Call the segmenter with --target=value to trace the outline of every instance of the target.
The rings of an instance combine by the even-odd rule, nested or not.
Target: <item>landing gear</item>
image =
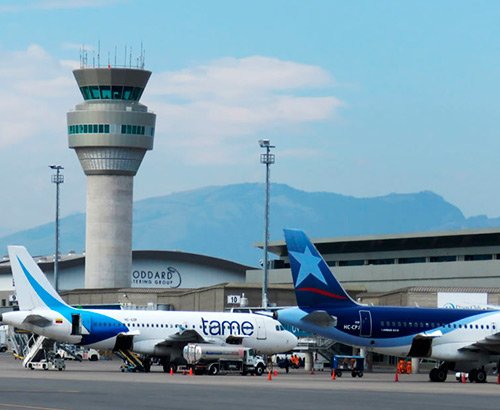
[[[430,381],[435,382],[442,382],[446,381],[448,371],[448,367],[445,362],[444,364],[437,368],[433,368],[429,373]]]
[[[472,369],[469,373],[469,374],[468,378],[470,382],[482,383],[486,383],[487,376],[486,372],[483,367],[479,369]]]
[[[143,365],[144,371],[145,373],[149,373],[151,369],[151,358],[148,356],[146,356],[143,360]]]

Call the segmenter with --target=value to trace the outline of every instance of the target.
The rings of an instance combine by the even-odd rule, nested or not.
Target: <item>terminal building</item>
[[[480,229],[476,230],[340,238],[312,239],[338,278],[351,295],[364,303],[386,305],[451,306],[500,305],[500,229]],[[176,251],[150,251],[133,251],[132,269],[129,273],[130,287],[91,289],[85,289],[85,256],[72,253],[63,256],[59,264],[59,282],[63,297],[74,305],[125,304],[177,310],[206,310],[219,311],[241,305],[260,306],[261,296],[262,270],[218,258]],[[269,273],[269,300],[272,306],[291,306],[296,304],[291,279],[287,250],[284,241],[272,241],[269,250],[278,257]],[[13,289],[9,260],[0,261],[0,307],[7,307],[12,300]],[[37,257],[37,261],[51,281],[53,273],[53,257]]]
[[[443,293],[469,294],[473,293],[483,295],[470,298],[483,304],[500,305],[500,228],[442,232],[384,235],[318,239],[312,238],[318,250],[324,257],[331,269],[345,288],[362,301],[378,304],[436,306],[446,299]],[[270,283],[283,284],[291,282],[287,249],[284,241],[272,242],[269,250],[278,257],[269,275]],[[247,271],[246,282],[254,282],[259,280],[260,271]]]

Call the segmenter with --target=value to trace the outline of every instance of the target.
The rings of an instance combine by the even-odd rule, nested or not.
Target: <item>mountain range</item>
[[[263,252],[254,246],[264,240],[264,184],[243,183],[225,186],[213,186],[141,200],[134,203],[133,249],[150,249],[177,250],[214,256],[257,267]],[[305,192],[283,184],[272,184],[270,199],[270,240],[283,240],[282,231],[284,227],[304,229],[311,238],[451,230],[474,228],[500,227],[500,218],[489,218],[485,216],[466,218],[460,210],[435,193],[427,191],[407,194],[390,194],[378,197],[360,198],[325,192]],[[6,250],[7,244],[23,244],[34,255],[45,255],[54,253],[54,223],[49,223],[15,233],[0,238],[0,248]],[[62,253],[71,251],[82,252],[85,246],[85,215],[81,213],[68,216],[60,220],[60,248]]]

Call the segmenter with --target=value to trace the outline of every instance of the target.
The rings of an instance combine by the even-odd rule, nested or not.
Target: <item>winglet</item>
[[[297,230],[285,229],[284,231],[289,257],[297,301],[299,307],[305,307],[318,308],[332,305],[337,307],[358,305],[347,293],[333,275],[324,259],[303,231]]]
[[[55,308],[62,305],[67,306],[65,302],[61,299],[44,274],[28,252],[24,246],[8,246],[9,257],[16,291],[17,298],[20,310],[32,310],[36,308]]]

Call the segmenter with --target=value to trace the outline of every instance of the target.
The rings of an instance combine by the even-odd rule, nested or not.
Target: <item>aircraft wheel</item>
[[[447,376],[447,370],[439,368],[437,372],[436,373],[436,381],[439,382],[443,382],[446,380]]]
[[[487,376],[485,371],[482,369],[478,369],[477,372],[475,379],[476,382],[479,383],[486,383]]]
[[[477,376],[477,369],[473,369],[469,371],[468,378],[469,382],[476,382]]]
[[[438,368],[433,368],[429,373],[429,375],[430,381],[435,382],[437,382],[437,374],[439,370]]]

